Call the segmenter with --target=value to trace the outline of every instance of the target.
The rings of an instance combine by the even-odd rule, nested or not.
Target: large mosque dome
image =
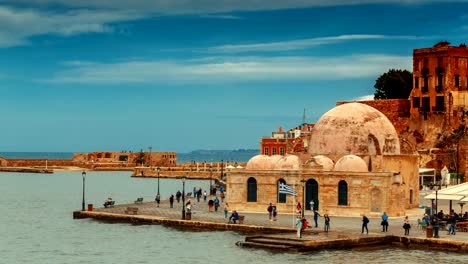
[[[400,146],[397,132],[392,124],[386,116],[379,111],[372,107],[361,103],[347,103],[338,106],[325,113],[315,125],[312,131],[308,149],[309,154],[316,155],[344,155],[348,154],[361,155],[396,155],[400,154]]]

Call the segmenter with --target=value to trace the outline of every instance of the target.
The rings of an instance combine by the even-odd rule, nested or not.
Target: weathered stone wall
[[[38,166],[45,167],[46,165],[46,159],[9,159],[7,160],[6,161],[6,166],[13,167],[31,167]],[[76,164],[73,160],[63,159],[47,159],[47,166],[76,166]]]
[[[7,160],[1,157],[0,158],[0,167],[6,167],[8,162],[7,161]]]

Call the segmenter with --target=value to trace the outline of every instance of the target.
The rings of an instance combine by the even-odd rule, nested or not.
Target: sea
[[[159,225],[137,225],[122,223],[107,223],[89,219],[73,219],[72,212],[82,208],[83,180],[81,172],[56,172],[52,174],[40,174],[0,172],[0,263],[48,263],[91,263],[95,264],[120,263],[174,263],[187,264],[230,263],[234,264],[243,263],[360,263],[468,263],[468,256],[455,253],[417,250],[387,249],[369,251],[339,250],[327,250],[304,254],[274,253],[269,251],[238,248],[234,242],[244,240],[244,235],[229,231],[214,231],[198,232],[184,231]],[[145,201],[152,201],[157,189],[157,179],[131,178],[129,172],[98,172],[88,171],[85,180],[85,202],[99,208],[108,197],[112,197],[118,204],[132,203],[138,197],[143,197]],[[161,196],[165,198],[183,187],[178,179],[160,179]],[[210,181],[199,180],[188,180],[185,188],[201,187],[207,189]]]

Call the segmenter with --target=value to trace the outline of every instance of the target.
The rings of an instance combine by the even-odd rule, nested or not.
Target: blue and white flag
[[[291,187],[283,183],[280,183],[279,186],[279,193],[281,194],[285,194],[295,196],[297,196],[297,194],[296,190],[295,190]]]

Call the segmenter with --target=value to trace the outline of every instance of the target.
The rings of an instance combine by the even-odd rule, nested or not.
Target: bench
[[[107,201],[103,204],[105,208],[107,208],[114,207],[115,201]]]
[[[135,204],[142,203],[143,203],[143,199],[141,196],[139,199],[138,197],[136,201],[134,201]]]
[[[125,211],[126,214],[131,214],[129,213],[134,214],[136,215],[138,212],[138,207],[127,207]]]

